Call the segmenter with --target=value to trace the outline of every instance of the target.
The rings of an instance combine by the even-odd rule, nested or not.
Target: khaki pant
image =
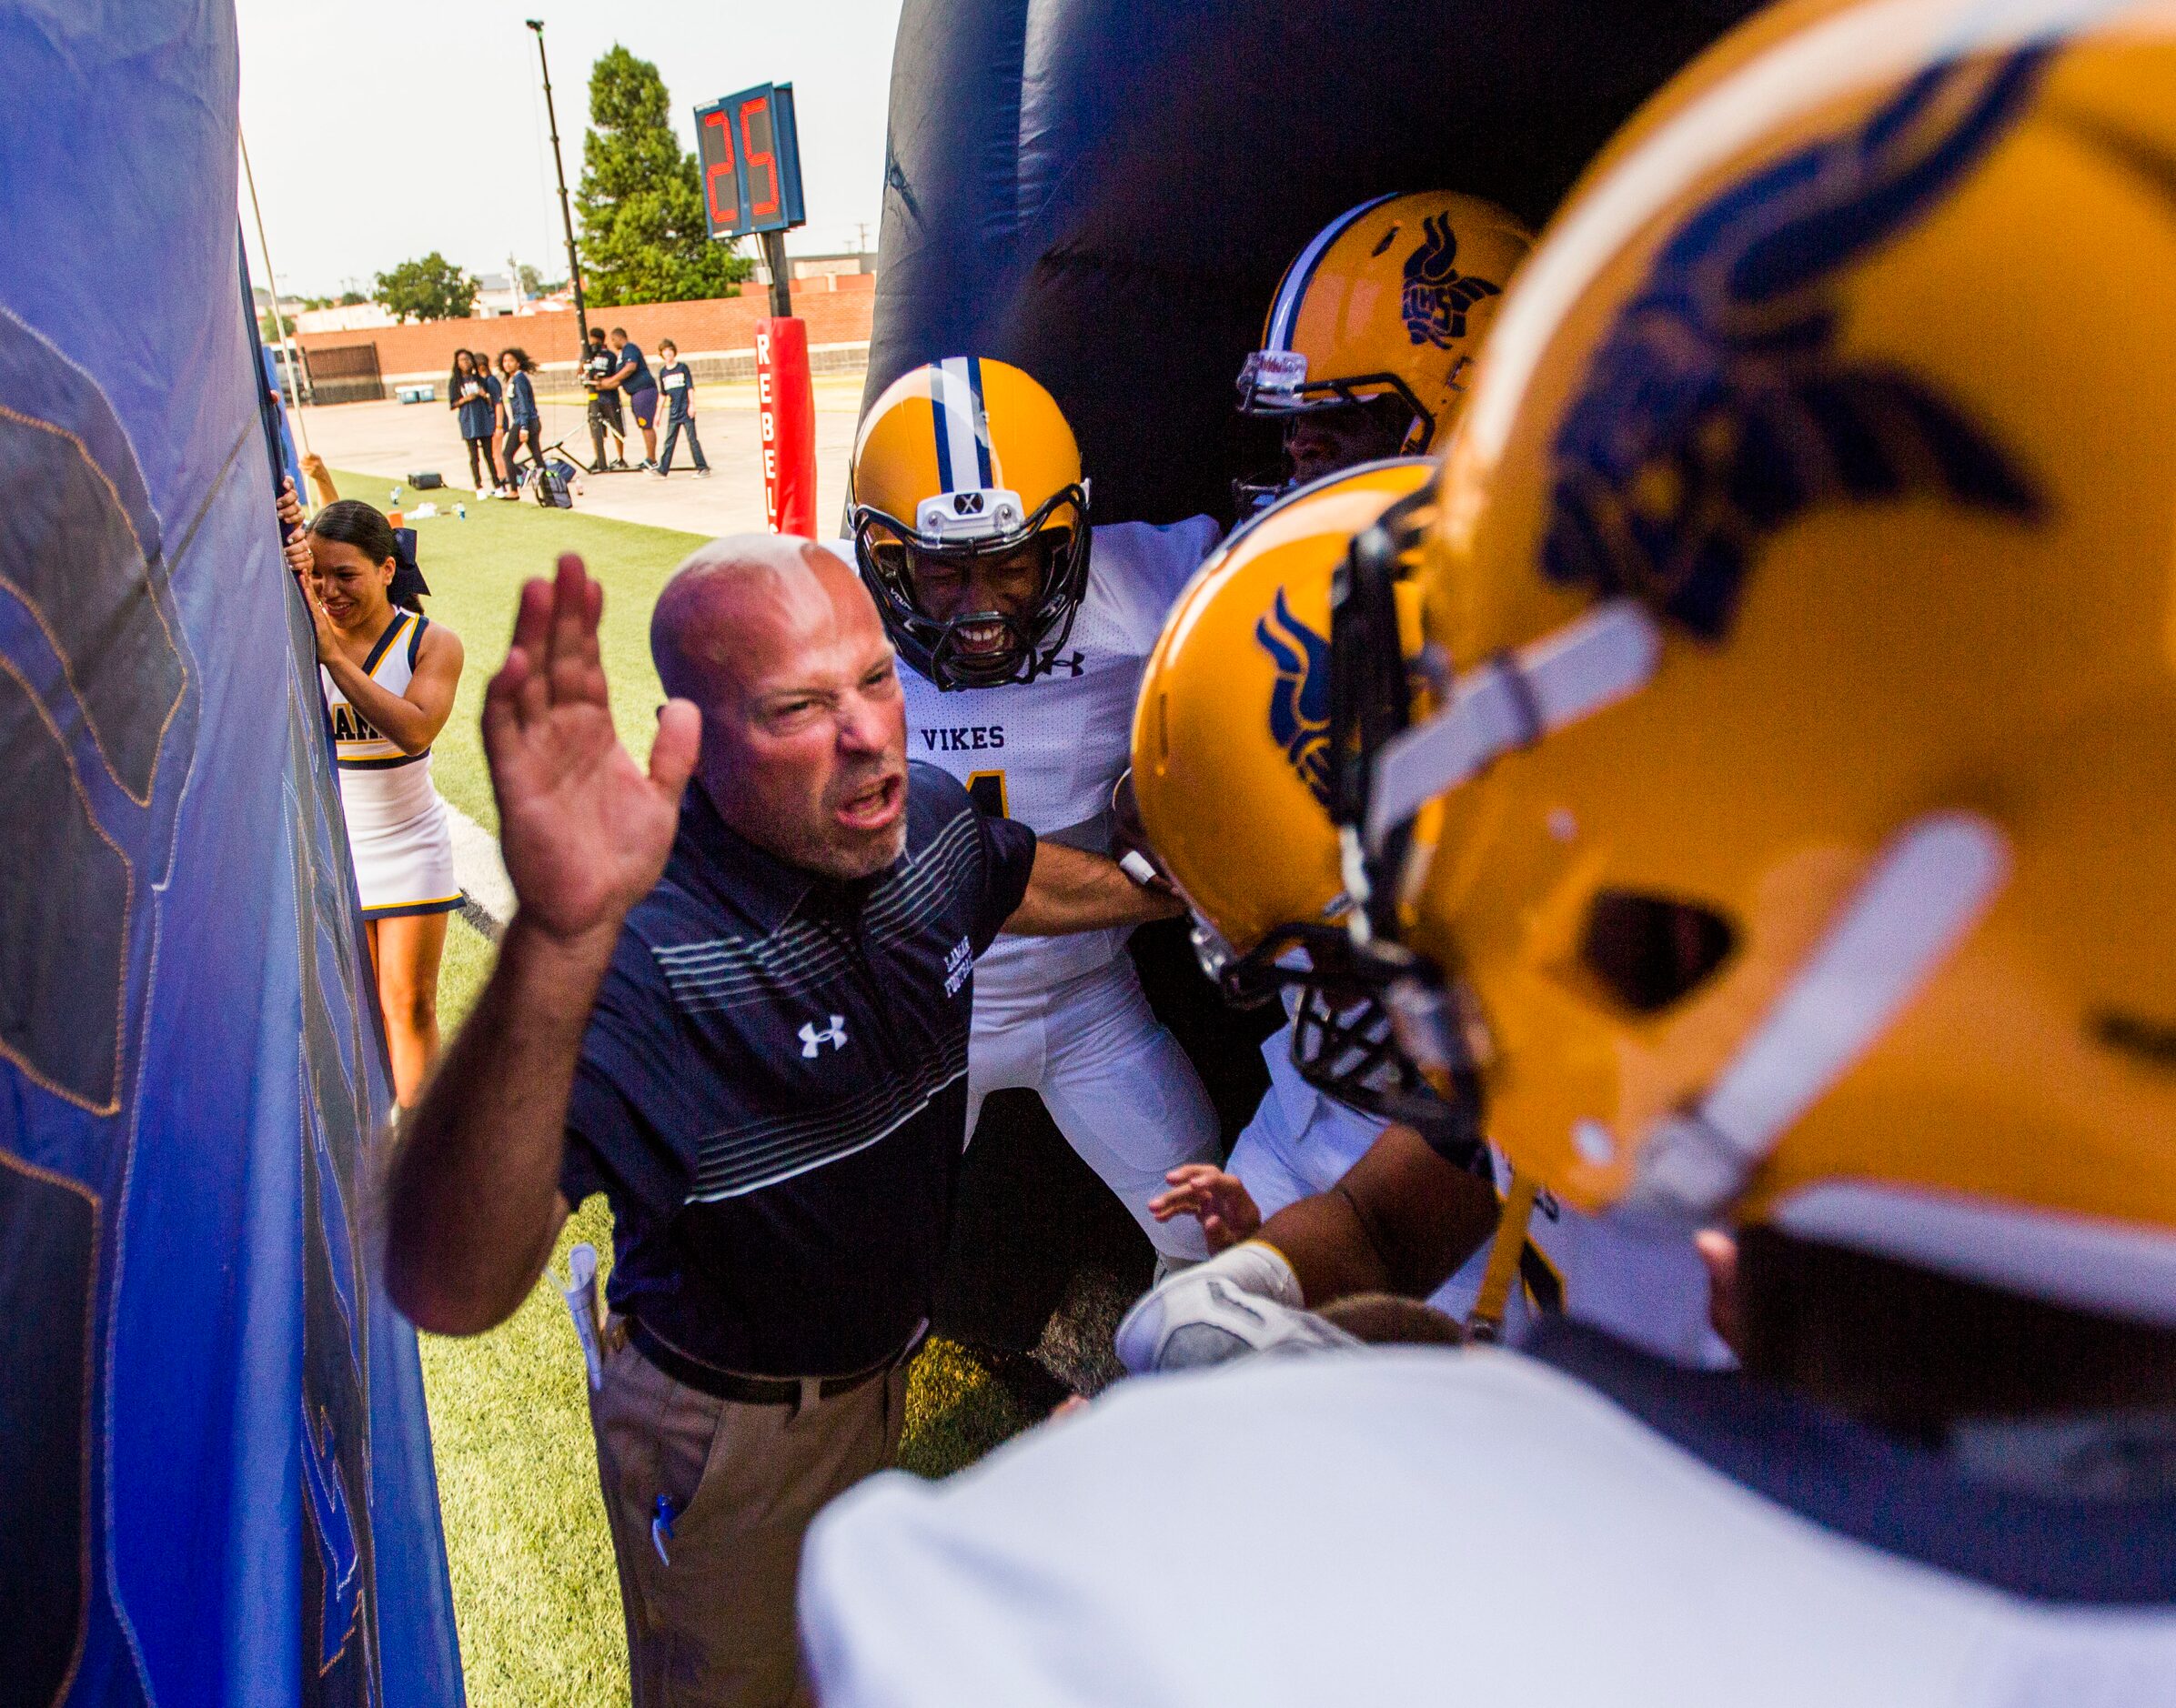
[[[892,1462],[903,1426],[905,1363],[841,1395],[800,1405],[741,1403],[720,1400],[673,1380],[642,1356],[615,1320],[605,1335],[601,1388],[589,1396],[600,1482],[617,1559],[627,1628],[633,1708],[773,1708],[812,1702],[799,1668],[794,1592],[802,1538],[815,1513],[837,1493]],[[651,1533],[660,1494],[675,1513],[661,1560]]]

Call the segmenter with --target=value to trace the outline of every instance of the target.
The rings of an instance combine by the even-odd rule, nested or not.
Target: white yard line
[[[484,936],[496,940],[512,916],[515,905],[514,891],[502,860],[496,837],[448,801],[445,806],[450,827],[456,876],[463,895],[462,917]]]

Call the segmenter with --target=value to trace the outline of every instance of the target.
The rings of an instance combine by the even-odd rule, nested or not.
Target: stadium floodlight
[[[537,36],[551,147],[557,176],[568,262],[581,349],[586,351],[589,342],[584,291],[571,216],[545,46],[543,20],[531,18],[524,21]]]

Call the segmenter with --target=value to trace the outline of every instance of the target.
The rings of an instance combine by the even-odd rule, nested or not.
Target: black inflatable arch
[[[1234,419],[1233,383],[1284,265],[1335,213],[1379,190],[1446,186],[1484,195],[1541,224],[1608,135],[1678,66],[1755,5],[1743,0],[907,0],[894,58],[878,301],[867,396],[918,363],[967,351],[1016,362],[1050,386],[1076,427],[1092,479],[1097,520],[1169,520],[1201,511],[1227,515],[1229,476],[1269,448]]]

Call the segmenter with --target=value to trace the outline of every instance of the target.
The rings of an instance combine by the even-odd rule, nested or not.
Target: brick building
[[[368,367],[366,347],[375,352],[375,367],[388,397],[398,384],[443,383],[457,348],[476,348],[491,357],[509,345],[520,345],[544,369],[570,375],[578,363],[578,317],[567,313],[439,320],[356,330],[302,333],[297,338],[316,370],[321,362],[352,372]],[[660,337],[670,337],[700,379],[743,377],[752,372],[755,322],[769,316],[768,292],[751,287],[739,296],[589,310],[590,326],[622,327],[645,352],[654,351]],[[807,323],[812,368],[818,372],[856,369],[865,363],[873,315],[875,278],[871,275],[844,273],[796,281],[792,292],[793,312]]]

